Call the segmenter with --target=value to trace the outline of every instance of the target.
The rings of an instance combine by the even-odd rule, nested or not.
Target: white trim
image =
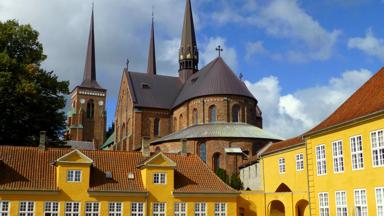
[[[50,214],[54,213],[57,213],[57,215],[60,215],[60,202],[58,201],[44,201],[43,204],[43,211],[44,215],[47,213],[52,213]],[[46,203],[51,203],[51,207],[50,205],[51,209],[50,212],[46,212]],[[57,212],[53,212],[52,203],[57,203]]]
[[[196,215],[198,216],[207,215],[207,208],[208,206],[206,202],[195,202],[194,205],[194,215],[196,216]],[[200,210],[202,206],[203,203],[204,205],[204,211],[200,211]],[[199,211],[196,211],[197,204],[199,207]]]
[[[367,212],[366,216],[370,215],[369,214],[368,203],[367,194],[367,190],[364,188],[357,188],[359,189],[354,189],[353,194],[354,200],[353,204],[354,202],[354,208],[353,208],[356,215],[357,210],[356,212],[356,196],[355,196],[357,191],[359,191],[359,197],[360,201],[359,206],[362,207],[366,207],[366,214]],[[366,201],[365,205],[362,205],[361,199],[362,197],[361,191],[364,191],[365,193],[365,203]]]
[[[284,157],[280,157],[278,160],[279,173],[282,174],[286,173],[286,162]]]
[[[384,130],[382,129],[378,129],[380,130],[371,131],[370,134],[371,151],[372,167],[375,168],[384,167],[384,163],[380,165],[380,157],[378,161],[379,165],[375,165],[374,161],[374,156],[373,151],[376,150],[378,151],[378,155],[379,154],[379,150],[382,148],[379,147],[373,148],[372,138],[372,134],[375,133],[382,132],[383,134],[383,140],[384,138]],[[377,147],[379,144],[378,145],[379,141],[378,143],[379,140],[377,135],[376,143],[377,141]]]
[[[64,204],[64,215],[68,214],[73,215],[71,214],[76,214],[81,215],[81,202],[79,201],[65,201]],[[78,212],[73,212],[73,205],[74,203],[78,203],[79,205]],[[66,207],[67,203],[71,203],[72,204],[71,207],[71,212],[66,212]]]
[[[131,215],[135,214],[135,215],[139,214],[146,215],[146,211],[144,210],[146,210],[146,206],[144,202],[131,202],[130,208],[131,212],[130,216]],[[137,211],[139,209],[138,206],[140,204],[142,204],[142,210],[143,210],[142,212],[138,211],[133,212],[132,210],[133,208],[134,203],[135,204],[137,204],[136,209],[137,207]]]
[[[320,144],[316,146],[315,147],[316,166],[316,170],[317,176],[323,176],[327,175],[327,166],[326,151],[325,144]],[[323,157],[320,158],[320,156],[322,155],[318,155],[317,149],[323,147],[324,151],[324,153]],[[319,162],[321,163],[324,162],[324,173],[320,173],[318,172],[323,168],[319,169]],[[321,167],[323,165],[321,164],[320,164]],[[321,152],[319,153],[321,154]]]
[[[295,161],[296,167],[296,171],[299,171],[300,172],[304,170],[304,155],[303,153],[299,153],[295,155]],[[301,163],[299,164],[300,166],[298,169],[298,163]],[[300,156],[302,157],[300,160]],[[302,163],[302,168],[301,166]],[[298,158],[299,156],[299,160]]]
[[[343,145],[343,141],[341,140],[337,140],[332,142],[332,156],[333,172],[336,174],[343,173],[345,169],[344,156]],[[335,159],[336,159],[338,163],[336,165],[335,163]],[[336,144],[336,149],[334,148],[335,146]],[[338,171],[335,170],[338,169]],[[340,143],[340,147],[339,145]],[[335,154],[336,152],[336,156]],[[340,153],[342,154],[339,154]]]
[[[55,163],[66,163],[83,164],[92,164],[94,161],[90,158],[77,149],[74,150],[64,155],[56,160]],[[62,160],[66,157],[72,154],[73,154],[76,153],[83,159],[88,161],[86,162],[78,162],[68,161]]]
[[[219,216],[223,216],[223,212],[224,214],[224,216],[227,216],[228,212],[227,203],[223,202],[215,202],[214,205],[214,215],[218,214]],[[224,212],[221,211],[221,205],[224,204],[224,208],[225,208]],[[216,205],[219,205],[219,210],[217,213],[216,210]]]
[[[107,208],[108,208],[108,212],[107,215],[113,214],[113,215],[117,214],[124,215],[124,202],[118,201],[108,201]],[[119,203],[121,208],[121,211],[120,212],[116,212],[116,204]],[[115,205],[114,211],[112,212],[110,212],[110,204],[111,204],[114,203]]]
[[[167,215],[167,203],[165,202],[153,202],[152,205],[152,215],[154,216],[158,216],[163,215],[161,214]],[[159,205],[158,206],[158,210],[159,211],[155,212],[155,204]],[[164,211],[161,211],[161,205],[164,205]]]
[[[185,214],[185,216],[189,215],[188,214],[188,203],[186,202],[174,202],[174,215],[177,216],[175,215],[180,216],[181,214]],[[180,208],[181,209],[179,205],[179,211],[177,213],[176,210],[176,205],[178,204],[184,204],[185,206],[185,207],[184,211],[181,211]]]
[[[157,173],[153,173],[153,184],[158,185],[163,185],[167,184],[167,173],[161,172],[155,172]],[[158,182],[155,182],[155,176],[158,175]],[[161,181],[162,177],[163,174],[164,178],[164,182]]]
[[[87,215],[85,214],[90,214],[92,215],[96,213],[99,215],[97,216],[100,216],[100,206],[101,208],[100,202],[96,201],[91,201],[89,202],[85,202],[84,214]],[[87,204],[91,204],[91,212],[87,212]],[[93,209],[94,206],[92,205],[94,205],[97,204],[98,210],[97,212],[94,212]]]
[[[339,215],[337,214],[338,212],[338,208],[345,209],[346,211],[346,215],[348,216],[348,207],[347,192],[345,191],[335,191],[335,205],[336,215]],[[342,204],[338,205],[337,195],[338,193],[340,194],[340,198],[339,202],[342,203],[342,201],[345,201],[345,204]],[[345,200],[341,199],[344,197],[342,195],[344,192],[344,196]],[[345,212],[342,212],[341,216],[345,215],[343,213]]]
[[[0,208],[0,215],[3,214],[5,214],[6,212],[7,216],[10,216],[11,202],[8,200],[0,200],[0,205],[1,203]],[[2,203],[7,203],[7,211],[2,211]]]
[[[382,216],[384,214],[384,187],[375,187],[375,195],[376,211],[376,215],[378,216]],[[382,212],[383,214],[381,215],[378,214],[379,212],[378,196],[377,191],[379,190],[381,190],[381,198],[382,204],[381,202],[380,207],[382,207]]]
[[[329,193],[327,192],[320,192],[318,193],[319,207],[319,216],[330,215],[329,198]],[[326,195],[326,203],[323,203],[323,206],[321,202],[322,200],[322,199],[320,198],[322,194],[323,196],[323,202],[324,200],[325,202],[325,197],[324,195]],[[322,209],[327,210],[327,214],[321,214],[321,211]]]
[[[68,169],[66,173],[66,182],[73,183],[78,183],[82,182],[82,170],[72,169]],[[76,172],[80,172],[80,177],[79,181],[76,181]],[[69,172],[73,172],[73,177],[72,181],[71,179],[68,179],[69,173]]]
[[[30,213],[32,213],[27,210],[28,209],[28,205],[27,204],[29,203],[33,203],[33,209],[32,214],[35,215],[36,205],[35,201],[27,200],[22,200],[24,201],[19,201],[18,215],[22,215],[20,214],[23,213],[27,215]],[[26,202],[26,209],[24,212],[21,212],[21,204],[22,202]]]
[[[365,166],[364,152],[363,143],[363,136],[361,135],[354,135],[349,138],[349,144],[350,142],[349,148],[350,146],[350,151],[351,165],[352,171],[364,170]],[[353,163],[353,156],[354,154],[357,155],[361,154],[362,156],[362,167],[360,168],[354,168]],[[353,138],[356,139],[355,141],[356,149],[357,151],[355,152],[352,151],[352,140]],[[360,137],[360,141],[361,141],[360,145],[361,147],[361,151],[358,150],[357,149],[357,138]],[[359,166],[359,161],[357,161],[357,166]],[[358,157],[357,160],[359,159]]]

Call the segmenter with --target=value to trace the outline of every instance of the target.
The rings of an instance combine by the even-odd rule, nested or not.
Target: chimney
[[[181,155],[183,156],[187,156],[187,139],[182,139],[181,142]]]
[[[40,135],[39,144],[38,148],[42,150],[45,150],[46,148],[46,131],[40,131]]]
[[[149,142],[149,138],[147,137],[142,137],[142,149],[141,147],[142,155],[145,157],[149,157],[150,155]]]

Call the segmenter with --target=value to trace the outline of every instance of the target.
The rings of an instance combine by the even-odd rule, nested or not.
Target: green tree
[[[230,186],[235,189],[238,190],[243,190],[243,183],[242,183],[240,178],[239,175],[234,173],[235,174],[232,174],[230,181]]]
[[[10,20],[5,22],[0,22],[0,144],[15,145],[36,145],[38,142],[39,131],[43,130],[47,131],[48,137],[54,141],[59,139],[61,133],[65,127],[65,116],[63,109],[65,106],[65,95],[69,93],[68,89],[69,81],[59,81],[57,76],[52,71],[48,72],[41,68],[41,64],[46,58],[43,52],[43,46],[38,40],[39,33],[29,25],[20,25],[16,20]]]

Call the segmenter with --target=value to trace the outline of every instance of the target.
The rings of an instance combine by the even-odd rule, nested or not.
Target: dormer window
[[[141,83],[141,87],[144,89],[150,89],[150,85],[147,83]]]
[[[68,170],[67,173],[67,182],[80,182],[81,180],[81,170]]]
[[[153,180],[154,184],[166,184],[166,174],[164,173],[155,173],[154,176]]]

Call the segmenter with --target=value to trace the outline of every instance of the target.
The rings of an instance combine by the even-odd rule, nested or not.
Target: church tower
[[[150,42],[149,47],[148,58],[147,73],[151,75],[156,75],[156,63],[155,46],[154,29],[154,18],[152,13],[152,20],[150,38]]]
[[[196,40],[194,26],[191,4],[190,0],[186,0],[185,14],[184,19],[182,33],[181,43],[179,51],[179,76],[183,83],[194,73],[198,71],[198,67],[199,55]]]
[[[97,148],[103,144],[105,138],[106,122],[106,113],[105,109],[106,93],[106,89],[103,89],[98,83],[96,79],[95,52],[94,23],[94,18],[93,7],[92,10],[86,58],[83,79],[82,83],[74,88],[74,89],[71,93],[71,108],[68,114],[68,119],[69,139],[76,141],[84,141],[93,142],[95,147]]]

